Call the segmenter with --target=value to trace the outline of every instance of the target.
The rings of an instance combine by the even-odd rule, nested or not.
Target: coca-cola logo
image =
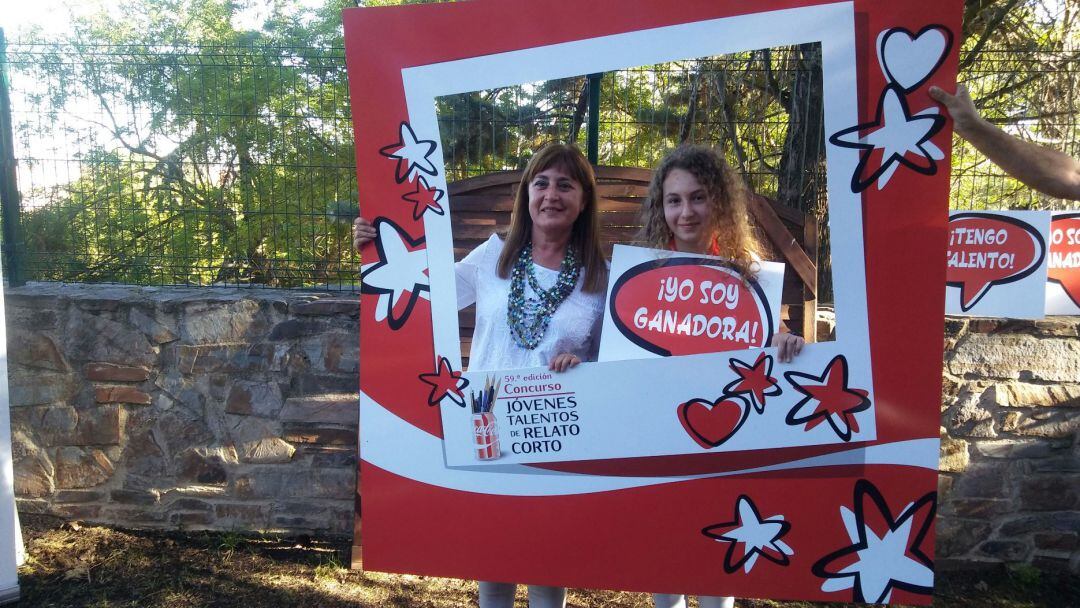
[[[495,439],[497,431],[497,426],[495,415],[485,412],[473,416],[474,436],[474,440],[477,445],[481,447],[491,444]]]
[[[644,349],[663,356],[696,354],[765,347],[774,333],[774,321],[765,293],[755,280],[747,280],[723,261],[701,258],[671,257],[642,263],[628,269],[612,287],[609,308],[616,327],[627,339]]]
[[[496,432],[496,425],[494,421],[484,424],[479,424],[474,427],[474,433],[477,439],[483,438],[486,439],[492,437]]]

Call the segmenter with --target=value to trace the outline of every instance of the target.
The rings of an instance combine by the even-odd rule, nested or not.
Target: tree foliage
[[[123,0],[112,9],[78,21],[62,44],[24,44],[8,49],[13,85],[35,109],[16,127],[26,150],[35,150],[35,142],[67,137],[78,151],[67,158],[79,167],[72,177],[24,182],[23,232],[35,278],[150,283],[256,283],[279,286],[355,281],[355,261],[348,245],[348,227],[333,216],[356,197],[339,11],[355,1],[329,0],[318,10],[301,9],[288,0],[277,1],[258,28],[238,26],[246,5],[243,0]],[[720,145],[757,191],[825,219],[820,47],[811,44],[670,63],[604,74],[601,86],[600,163],[652,167],[666,150],[684,140]],[[967,0],[961,72],[986,116],[1029,138],[1060,147],[1078,140],[1077,0]],[[445,97],[437,101],[445,162],[450,179],[523,166],[536,146],[553,139],[584,143],[589,79],[580,77]],[[959,141],[954,161],[954,205],[965,207],[1044,206],[1053,204],[992,173],[979,155]],[[47,162],[30,152],[22,161],[32,178]],[[401,0],[365,0],[366,5],[401,4]]]
[[[1080,4],[1075,0],[966,0],[965,5],[964,38],[961,49],[960,81],[966,84],[984,116],[1017,136],[1080,156],[1080,39]],[[954,208],[1062,208],[1065,203],[1037,193],[1007,177],[966,142],[957,138],[953,158],[953,181],[952,204]]]
[[[276,10],[259,30],[240,30],[233,25],[239,5],[228,0],[128,0],[119,10],[79,20],[64,45],[23,46],[34,50],[12,61],[18,81],[48,83],[40,97],[51,113],[77,116],[83,123],[74,127],[91,138],[79,152],[79,177],[61,186],[49,204],[31,207],[25,215],[29,251],[41,260],[79,260],[42,267],[43,278],[162,283],[261,283],[286,286],[308,281],[352,280],[352,269],[345,228],[326,215],[328,201],[353,197],[352,144],[338,19],[334,5],[317,12]],[[51,125],[23,125],[23,138],[55,136]]]

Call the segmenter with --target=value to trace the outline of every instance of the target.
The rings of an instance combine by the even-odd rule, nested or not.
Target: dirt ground
[[[21,600],[17,606],[49,608],[202,608],[262,608],[456,607],[476,605],[476,583],[452,579],[356,572],[347,569],[348,539],[292,538],[221,533],[132,531],[67,523],[43,516],[21,515],[28,558],[20,571]],[[1052,576],[1027,567],[1004,574],[977,576],[970,574],[941,574],[933,606],[949,608],[1061,608],[1080,606],[1080,577]],[[638,593],[572,590],[567,605],[576,608],[650,608],[648,596]],[[849,605],[739,600],[739,608],[838,608]]]

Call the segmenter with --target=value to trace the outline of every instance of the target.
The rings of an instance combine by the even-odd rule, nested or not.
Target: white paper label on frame
[[[1051,213],[1039,211],[955,211],[950,213],[947,267],[946,314],[975,316],[1036,319],[1045,316],[1044,284],[1047,279],[1047,242]]]

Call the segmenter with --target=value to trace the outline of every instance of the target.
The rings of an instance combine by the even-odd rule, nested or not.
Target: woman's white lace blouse
[[[574,290],[555,311],[544,335],[535,349],[527,350],[516,344],[507,322],[507,304],[511,281],[498,277],[496,269],[503,242],[496,234],[488,239],[455,265],[458,303],[459,310],[476,302],[476,317],[474,333],[471,345],[469,370],[474,371],[546,366],[554,356],[564,353],[576,354],[583,361],[595,361],[598,349],[604,301],[604,293],[589,294],[582,291],[584,272],[580,273]],[[535,265],[535,275],[538,282],[546,290],[556,283],[559,271]],[[525,297],[536,297],[527,283],[525,289]]]

